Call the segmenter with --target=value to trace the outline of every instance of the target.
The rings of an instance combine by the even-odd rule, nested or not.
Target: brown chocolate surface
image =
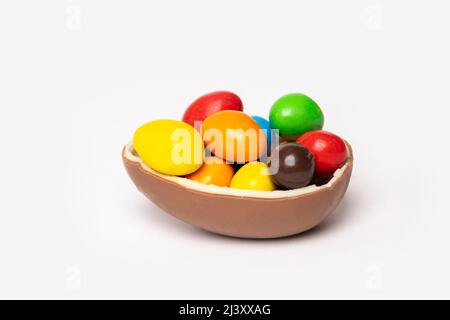
[[[313,178],[315,166],[313,157],[307,148],[299,144],[298,143],[287,143],[281,144],[276,148],[274,150],[278,157],[271,158],[269,162],[269,171],[272,175],[272,179],[275,184],[285,189],[294,189],[307,186]]]
[[[164,211],[187,223],[212,232],[235,237],[250,238],[275,238],[289,236],[303,232],[316,226],[324,220],[337,206],[345,194],[352,172],[353,158],[351,146],[347,143],[349,153],[347,161],[342,173],[331,183],[311,192],[295,196],[276,198],[254,198],[246,196],[224,195],[205,192],[186,187],[157,175],[143,168],[139,162],[133,161],[125,157],[125,147],[122,154],[124,165],[130,177],[141,192]]]

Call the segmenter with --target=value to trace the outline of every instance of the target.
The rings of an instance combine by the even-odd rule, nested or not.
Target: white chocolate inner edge
[[[298,189],[288,190],[265,191],[247,190],[225,187],[221,187],[213,185],[207,185],[182,177],[165,175],[155,171],[145,164],[141,158],[137,155],[131,142],[125,147],[125,157],[130,161],[139,163],[142,168],[147,171],[162,178],[176,183],[186,188],[202,192],[220,195],[226,195],[240,197],[263,198],[268,198],[272,199],[281,198],[294,197],[314,192],[320,190],[332,187],[349,165],[348,161],[340,168],[336,170],[332,178],[328,183],[321,186],[312,185]]]

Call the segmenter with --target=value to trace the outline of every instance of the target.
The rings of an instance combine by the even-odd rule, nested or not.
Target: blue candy
[[[268,143],[268,150],[270,150],[271,146],[271,129],[272,129],[269,121],[259,116],[252,116],[252,117],[264,131],[266,135]]]

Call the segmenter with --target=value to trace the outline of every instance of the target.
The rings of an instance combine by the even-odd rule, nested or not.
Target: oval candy
[[[331,175],[344,164],[347,158],[347,149],[343,140],[338,136],[329,132],[321,130],[316,130],[304,134],[297,139],[297,143],[306,147],[312,154],[315,160],[316,170],[316,175],[320,177]]]
[[[181,121],[169,120],[156,120],[145,124],[136,130],[133,139],[133,145],[136,151],[143,161],[151,168],[163,174],[180,176],[189,174],[199,169],[203,163],[204,147],[202,139],[199,133],[191,126]]]
[[[280,186],[284,189],[295,189],[307,186],[311,181],[313,179],[315,166],[313,156],[308,150],[308,149],[294,142],[288,142],[280,145],[273,150],[271,158],[269,162],[269,170],[276,185]]]
[[[271,133],[272,128],[270,122],[264,118],[259,116],[252,116],[252,117],[258,124],[261,128],[265,132],[267,140],[267,147],[269,151],[271,149],[271,145],[272,131]]]
[[[227,163],[223,160],[216,157],[207,157],[204,164],[200,168],[200,169],[185,178],[187,178],[208,185],[214,185],[222,187],[229,187],[234,174],[234,170],[233,166]]]
[[[227,110],[243,111],[243,104],[240,98],[235,94],[231,92],[225,91],[216,91],[204,95],[195,100],[192,104],[188,107],[183,116],[183,121],[193,126],[194,126],[196,121],[201,122],[213,114],[220,111]]]
[[[263,163],[259,162],[250,162],[242,167],[234,176],[229,187],[233,188],[250,190],[271,191],[275,190],[275,187],[271,179],[267,165]]]
[[[206,147],[216,156],[230,162],[245,163],[255,161],[266,152],[267,144],[267,139],[257,122],[243,112],[226,110],[216,113],[209,117],[203,122],[201,131]]]
[[[270,122],[273,129],[278,129],[281,136],[294,140],[304,133],[313,130],[318,130],[322,129],[324,122],[324,117],[320,108],[314,100],[303,94],[297,93],[293,93],[280,97],[273,105],[270,112]]]

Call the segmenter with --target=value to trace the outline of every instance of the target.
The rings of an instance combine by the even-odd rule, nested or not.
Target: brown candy
[[[289,142],[278,145],[274,150],[274,152],[278,152],[278,158],[275,153],[272,156],[269,163],[269,169],[273,179],[274,183],[284,189],[295,189],[307,186],[311,181],[313,179],[315,166],[312,154],[304,147],[296,143]]]

